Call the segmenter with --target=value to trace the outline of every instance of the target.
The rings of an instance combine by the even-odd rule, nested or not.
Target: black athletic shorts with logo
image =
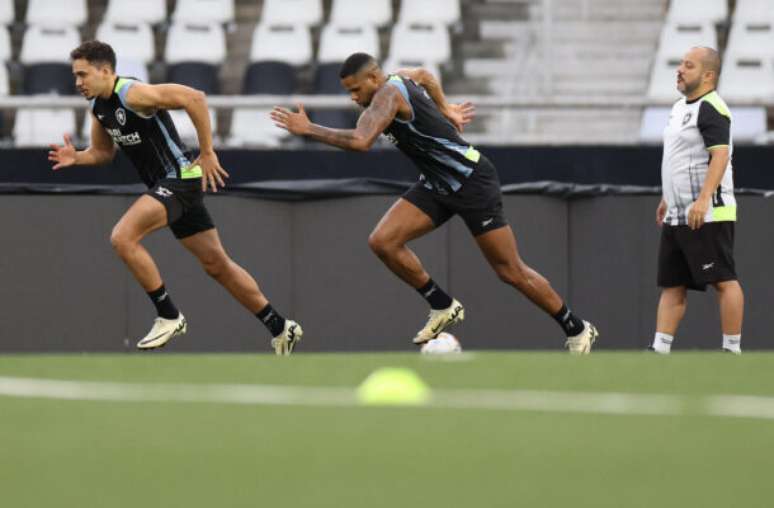
[[[411,187],[402,197],[416,206],[430,217],[437,228],[456,214],[460,216],[474,237],[507,225],[503,212],[502,197],[499,178],[493,164],[482,155],[473,173],[464,182],[461,188],[455,193],[443,195],[433,190],[426,188],[423,181],[418,182]]]
[[[707,285],[724,281],[737,280],[733,252],[735,223],[731,221],[706,223],[697,230],[691,230],[688,225],[673,226],[663,225],[662,230],[658,263],[658,286],[663,287],[685,286],[689,289],[704,291]]]
[[[162,203],[166,209],[169,227],[176,238],[182,239],[207,230],[213,229],[215,226],[204,204],[204,193],[201,189],[201,178],[187,180],[167,179],[162,180],[145,193]]]

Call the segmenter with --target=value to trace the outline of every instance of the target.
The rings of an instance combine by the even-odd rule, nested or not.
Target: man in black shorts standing
[[[558,322],[567,336],[566,345],[573,354],[588,354],[597,335],[596,327],[574,316],[546,279],[526,265],[519,256],[514,235],[503,214],[499,179],[495,168],[481,153],[462,139],[459,133],[472,116],[471,104],[455,105],[448,103],[438,82],[430,73],[422,69],[403,70],[393,75],[385,75],[372,56],[356,52],[346,60],[341,69],[342,86],[349,92],[353,101],[365,108],[354,130],[331,129],[311,123],[300,104],[298,113],[277,106],[271,115],[276,124],[292,133],[348,150],[367,151],[383,132],[411,159],[420,171],[420,180],[392,206],[369,237],[369,246],[392,272],[419,292],[431,306],[429,319],[412,341],[416,344],[427,342],[464,317],[464,309],[460,302],[450,296],[432,280],[417,257],[405,244],[428,233],[457,214],[464,220],[486,258],[501,279],[516,288]]]
[[[156,264],[140,242],[149,234],[168,225],[175,236],[201,263],[205,271],[231,293],[233,297],[263,322],[273,336],[272,344],[277,354],[289,355],[304,333],[298,323],[284,318],[272,307],[252,276],[227,256],[203,199],[208,185],[214,193],[228,175],[220,165],[212,146],[211,128],[205,94],[178,84],[148,85],[131,78],[117,76],[115,72],[116,56],[110,45],[97,41],[87,41],[71,52],[72,67],[77,89],[90,101],[91,127],[91,146],[78,152],[65,134],[63,146],[51,145],[49,156],[55,170],[74,165],[100,165],[112,161],[116,144],[126,153],[149,190],[134,203],[114,227],[110,238],[113,247],[146,292],[156,308],[158,315],[149,333],[136,344],[139,349],[151,349],[163,346],[171,339],[186,332],[187,324],[183,314],[178,311],[166,289]],[[197,131],[200,152],[195,161],[180,139],[169,114],[168,109],[185,109]]]
[[[650,349],[662,354],[669,354],[679,325],[686,311],[688,289],[704,291],[709,284],[717,291],[721,319],[723,351],[741,354],[741,337],[745,297],[737,278],[733,250],[737,205],[734,193],[732,158],[731,114],[726,104],[715,90],[721,69],[719,53],[712,48],[694,47],[686,53],[677,71],[676,84],[683,97],[674,104],[665,130],[662,166],[662,200],[657,208],[656,220],[662,231],[658,262],[658,284],[662,289],[657,312],[656,332]]]

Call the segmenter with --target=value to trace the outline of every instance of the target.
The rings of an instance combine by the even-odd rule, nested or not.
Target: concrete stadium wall
[[[410,339],[425,320],[426,306],[418,295],[393,276],[369,250],[365,239],[395,197],[387,196],[289,203],[219,195],[207,200],[225,245],[234,259],[252,273],[278,310],[301,321],[306,331],[302,351],[365,350],[411,350]],[[134,198],[118,196],[70,195],[4,195],[0,197],[3,250],[0,260],[0,351],[128,351],[147,330],[154,316],[148,299],[112,251],[108,241],[110,229]],[[657,197],[598,197],[568,201],[540,196],[505,196],[505,208],[526,261],[546,276],[579,314],[597,323],[602,335],[599,349],[644,348],[652,337],[658,293],[655,283],[658,230],[653,222]],[[412,245],[433,277],[466,305],[467,320],[454,331],[466,348],[522,348],[559,349],[564,340],[556,324],[493,274],[459,218]],[[189,333],[168,347],[174,351],[268,351],[268,337],[262,325],[201,271],[197,263],[167,231],[158,232],[145,242],[160,267],[170,293],[189,321]],[[737,232],[737,264],[748,302],[742,347],[749,349],[771,348],[774,313],[770,312],[770,281],[774,279],[774,235],[770,234],[770,217],[774,215],[774,201],[756,197],[742,197]],[[675,342],[675,349],[720,347],[719,321],[714,292],[690,294],[687,316]]]

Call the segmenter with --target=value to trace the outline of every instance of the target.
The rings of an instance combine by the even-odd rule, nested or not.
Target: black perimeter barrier
[[[418,178],[411,162],[393,148],[363,153],[308,149],[296,151],[221,150],[220,161],[232,176],[225,191],[208,197],[207,203],[230,255],[253,274],[278,311],[301,321],[306,332],[299,351],[414,350],[409,340],[426,319],[426,304],[382,265],[367,245],[368,234],[400,193]],[[0,226],[3,232],[3,252],[0,256],[0,351],[134,351],[134,344],[148,329],[154,316],[147,297],[112,250],[109,240],[111,228],[144,188],[123,155],[104,168],[76,167],[52,172],[44,149],[0,151]],[[545,276],[578,314],[598,325],[602,335],[597,349],[643,349],[652,339],[659,291],[655,282],[659,231],[654,220],[659,191],[661,147],[485,147],[480,150],[496,164],[505,190],[504,209],[525,260]],[[459,218],[410,244],[435,280],[466,305],[466,320],[453,330],[467,349],[561,349],[564,338],[555,322],[495,276]],[[766,198],[774,188],[774,147],[738,147],[734,155],[736,188],[758,189],[740,192],[736,242],[737,270],[746,295],[743,349],[774,349],[774,316],[771,305],[774,200]],[[200,266],[167,231],[159,231],[143,242],[156,260],[168,288],[189,322],[189,333],[166,351],[269,351],[268,336],[262,325],[205,275]],[[719,349],[721,336],[715,295],[712,291],[690,294],[687,314],[672,349]]]
[[[218,152],[221,164],[230,174],[227,192],[267,199],[289,200],[320,199],[362,195],[388,195],[401,193],[417,179],[417,170],[397,149],[374,149],[366,154],[323,149],[309,149],[280,151],[222,150]],[[661,147],[559,146],[538,147],[484,147],[480,150],[497,166],[504,193],[530,193],[566,197],[617,194],[658,194],[660,182]],[[60,193],[137,194],[144,190],[128,160],[120,152],[112,164],[102,167],[74,167],[52,172],[43,149],[0,150],[0,193]],[[737,147],[734,154],[735,186],[741,194],[768,194],[766,190],[774,190],[774,146]]]

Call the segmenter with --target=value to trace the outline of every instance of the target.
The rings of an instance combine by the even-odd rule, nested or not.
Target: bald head
[[[697,47],[692,49],[697,50],[702,67],[703,72],[713,72],[714,78],[714,85],[717,86],[717,84],[721,70],[721,61],[719,53],[715,49],[707,47]]]

